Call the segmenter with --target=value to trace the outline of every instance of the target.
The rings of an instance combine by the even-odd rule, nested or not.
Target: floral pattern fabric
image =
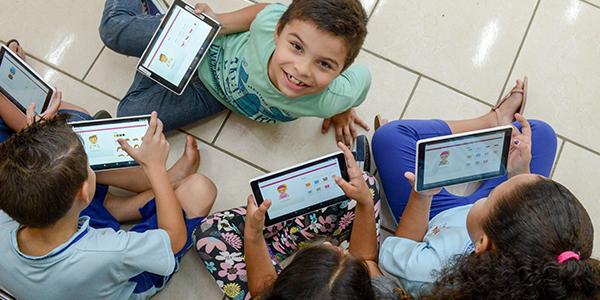
[[[196,251],[217,283],[223,290],[228,299],[238,300],[251,299],[248,289],[244,250],[243,238],[246,210],[244,206],[227,211],[214,213],[204,219],[196,229],[194,235]],[[300,247],[309,243],[316,235],[328,235],[338,241],[340,247],[348,250],[354,216],[355,200],[348,200],[266,228],[264,232],[265,241],[268,247],[273,265],[278,274],[282,269],[280,263]],[[380,205],[379,185],[376,179],[364,171],[363,176],[373,196],[377,231],[377,239],[379,243]]]

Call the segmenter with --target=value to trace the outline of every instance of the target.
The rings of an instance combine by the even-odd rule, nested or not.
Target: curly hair
[[[433,287],[433,293],[425,299],[600,299],[600,261],[590,258],[593,247],[593,228],[589,215],[575,196],[565,186],[546,178],[521,185],[501,197],[482,223],[482,228],[494,245],[493,249],[478,255],[460,256],[455,257],[448,266],[437,273],[438,278]],[[561,263],[557,263],[557,256],[566,251],[578,252],[581,260],[571,259]]]
[[[349,254],[345,254],[332,247],[320,245],[307,247],[298,251],[291,263],[280,273],[274,283],[259,298],[263,300],[273,300],[312,299],[327,300],[331,299],[366,300],[375,299],[373,288],[370,279],[369,271],[365,262]]]

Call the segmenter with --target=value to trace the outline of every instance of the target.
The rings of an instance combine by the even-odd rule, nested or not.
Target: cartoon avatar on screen
[[[159,57],[159,61],[164,63],[168,66],[166,67],[170,67],[172,66],[173,58],[170,58],[165,55],[166,54],[161,53]]]
[[[13,78],[16,73],[16,69],[14,66],[10,68],[9,71],[8,78],[11,80],[13,80]]]
[[[89,144],[89,149],[92,151],[98,151],[100,150],[100,146],[98,143],[97,145],[98,139],[97,135],[93,135],[89,136],[90,146]]]
[[[287,189],[287,185],[283,184],[279,186],[278,186],[277,190],[280,195],[279,198],[281,200],[286,198],[290,196],[286,193]]]
[[[447,160],[450,154],[450,152],[448,151],[443,151],[440,155],[441,160],[439,164],[441,167],[441,165],[445,165],[449,164],[449,161]]]

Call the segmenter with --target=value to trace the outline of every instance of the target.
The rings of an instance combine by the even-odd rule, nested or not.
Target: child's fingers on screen
[[[33,101],[26,109],[26,116],[27,122],[29,125],[33,123],[35,119],[35,109],[36,105]]]
[[[131,155],[133,153],[131,153],[133,149],[126,141],[121,138],[116,141],[121,145],[121,146],[124,151]]]

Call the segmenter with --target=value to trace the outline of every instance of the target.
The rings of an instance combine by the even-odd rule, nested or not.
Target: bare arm
[[[168,157],[170,146],[162,132],[163,127],[162,123],[157,117],[157,112],[152,112],[149,128],[144,137],[144,141],[139,149],[134,149],[126,142],[122,139],[118,140],[123,149],[140,164],[146,175],[152,187],[155,197],[158,227],[166,231],[169,236],[173,253],[179,252],[184,246],[187,240],[187,231],[181,206],[177,199],[170,182],[166,167],[166,161]]]
[[[265,214],[272,202],[268,199],[262,203],[260,207],[256,206],[253,196],[249,195],[248,200],[244,238],[244,250],[249,290],[251,295],[258,296],[271,284],[275,281],[277,275],[271,261],[265,240],[262,232],[264,226]]]
[[[396,236],[413,240],[419,242],[421,242],[428,228],[430,208],[433,195],[437,194],[442,189],[436,189],[418,193],[413,188],[406,207],[399,222],[395,235]],[[405,176],[414,188],[415,174],[406,171]]]
[[[376,262],[378,253],[377,248],[377,241],[375,217],[373,199],[370,191],[362,175],[362,174],[351,153],[343,143],[338,142],[338,146],[344,153],[347,163],[350,182],[347,182],[342,178],[336,176],[335,181],[348,197],[357,201],[350,241],[349,252],[356,257],[366,261]]]
[[[225,35],[235,33],[248,31],[257,14],[265,8],[265,7],[271,3],[261,3],[252,5],[233,12],[217,14],[216,15],[206,3],[198,3],[195,7],[195,13],[199,14],[203,12],[217,20],[222,26],[219,35]]]

